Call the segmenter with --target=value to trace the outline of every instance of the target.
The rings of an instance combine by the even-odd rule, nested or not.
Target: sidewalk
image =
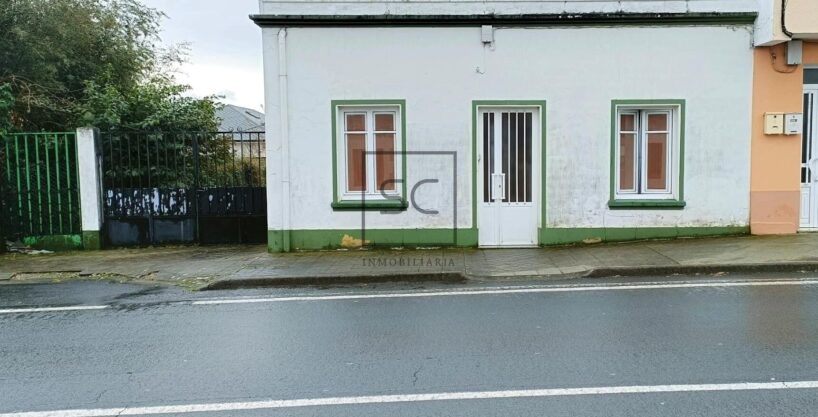
[[[723,272],[818,271],[818,233],[786,236],[758,236],[688,239],[525,249],[357,250],[278,254],[268,254],[265,246],[201,246],[125,249],[33,255],[15,254],[0,255],[0,283],[59,281],[70,279],[107,279],[132,282],[165,283],[196,289],[236,288],[240,287],[398,281],[441,281],[517,279],[532,277],[557,279],[584,276],[649,275],[711,273]]]

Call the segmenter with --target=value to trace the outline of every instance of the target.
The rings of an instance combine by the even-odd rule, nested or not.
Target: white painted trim
[[[616,143],[614,149],[614,159],[615,163],[614,172],[615,181],[614,196],[615,200],[637,200],[641,199],[662,200],[672,200],[678,198],[678,191],[681,180],[679,172],[683,156],[681,152],[681,132],[682,106],[671,104],[617,104],[616,109],[615,131],[616,137]],[[649,114],[666,113],[668,117],[666,134],[668,135],[668,152],[666,156],[666,167],[668,178],[665,190],[647,190],[647,151],[648,133],[657,133],[648,131],[647,120]],[[620,190],[620,170],[619,164],[620,160],[619,145],[621,131],[620,124],[620,118],[621,114],[635,114],[637,149],[637,154],[635,158],[636,170],[638,174],[634,180],[634,191]]]
[[[338,200],[360,202],[363,194],[367,201],[387,201],[396,197],[402,197],[402,179],[403,130],[403,107],[399,104],[337,104],[334,109],[336,116],[335,136],[336,148],[336,176],[339,193]],[[346,128],[346,114],[361,114],[365,116],[365,130],[352,133],[364,135],[365,139],[366,188],[364,192],[349,190],[347,136],[350,132]],[[391,191],[377,191],[377,185],[376,154],[367,153],[377,151],[375,133],[393,133],[395,155],[394,156],[394,174],[399,181],[394,184],[395,190]],[[393,131],[375,131],[375,115],[380,113],[388,113],[393,115]]]
[[[102,220],[102,199],[101,166],[99,146],[99,131],[95,128],[78,128],[76,135],[77,159],[78,178],[80,195],[81,230],[96,232],[101,230]]]
[[[55,307],[26,308],[0,309],[0,314],[20,314],[24,313],[47,312],[79,311],[90,310],[99,310],[108,308],[108,305],[94,305],[90,306],[77,306]]]
[[[543,139],[543,131],[546,127],[542,125],[543,115],[546,110],[543,104],[508,103],[479,103],[474,108],[476,123],[473,127],[476,140],[474,144],[477,163],[472,180],[476,183],[476,226],[478,230],[478,247],[483,248],[526,248],[537,247],[537,230],[544,224],[545,220],[542,215],[543,201],[542,189],[543,173],[542,147],[547,145]],[[490,173],[489,193],[492,197],[494,192],[492,181],[495,175],[502,175],[502,135],[502,113],[531,113],[531,160],[532,164],[531,187],[531,202],[501,202],[511,190],[504,189],[504,194],[499,200],[486,202],[484,194],[485,180],[484,176],[485,164],[491,161],[489,156],[483,154],[484,140],[483,118],[485,114],[494,114],[494,153],[492,157],[496,162],[496,172]],[[503,226],[503,209],[511,207],[528,208],[532,210],[533,227],[530,231],[534,233],[532,243],[520,242],[510,242],[500,237]],[[499,102],[506,100],[513,102],[518,99],[498,99]],[[519,101],[529,101],[527,98]]]
[[[238,304],[249,304],[283,302],[334,301],[369,299],[414,298],[453,296],[499,295],[506,294],[535,293],[564,293],[569,292],[642,290],[659,289],[712,288],[770,286],[799,286],[818,285],[818,279],[772,279],[774,280],[744,281],[715,281],[693,282],[689,281],[673,282],[647,282],[639,284],[577,285],[485,287],[475,289],[444,291],[420,291],[400,293],[336,294],[320,296],[297,295],[282,297],[248,298],[236,298],[232,299],[218,298],[174,303],[174,305],[191,305],[196,306]],[[77,306],[0,309],[0,314],[10,314],[94,310],[110,309],[111,305],[79,305]]]
[[[323,398],[237,402],[207,403],[142,407],[125,407],[101,409],[84,409],[29,412],[20,412],[0,414],[1,417],[90,417],[175,414],[282,409],[306,407],[407,403],[441,401],[456,401],[497,399],[559,397],[590,395],[612,395],[658,393],[679,393],[741,391],[810,389],[818,389],[818,381],[782,381],[778,382],[748,382],[705,384],[643,385],[631,386],[614,386],[491,391],[452,392]]]

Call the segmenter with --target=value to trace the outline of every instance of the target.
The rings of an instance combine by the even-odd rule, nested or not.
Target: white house
[[[749,228],[749,187],[754,24],[758,9],[757,0],[491,1],[368,1],[260,0],[260,13],[251,17],[262,28],[266,95],[268,230],[270,251],[374,244],[393,246],[531,246],[582,241],[746,233]]]

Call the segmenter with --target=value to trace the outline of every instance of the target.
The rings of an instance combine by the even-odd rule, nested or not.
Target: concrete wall
[[[361,213],[332,211],[331,99],[406,99],[407,150],[457,151],[458,157],[458,227],[472,228],[471,100],[547,100],[547,158],[546,165],[547,211],[543,226],[553,228],[702,227],[749,225],[750,112],[753,56],[751,26],[716,27],[496,28],[494,46],[482,46],[479,27],[421,28],[289,28],[287,38],[291,195],[291,224],[281,225],[280,140],[277,27],[263,29],[267,93],[268,187],[271,229],[353,229],[361,225]],[[611,136],[610,108],[612,99],[669,99],[686,99],[685,209],[679,210],[608,210]],[[450,165],[437,159],[408,157],[408,183],[433,175],[443,179],[438,189],[429,186],[419,198],[427,204],[450,207]],[[432,218],[411,210],[394,216],[375,212],[367,215],[368,228],[434,228],[451,226],[451,213]]]

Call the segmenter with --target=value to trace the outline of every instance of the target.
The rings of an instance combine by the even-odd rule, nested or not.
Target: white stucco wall
[[[757,0],[758,4],[758,15],[755,22],[754,34],[754,42],[756,46],[767,46],[774,45],[791,39],[783,32],[781,24],[781,9],[782,4],[780,0]]]
[[[620,0],[616,1],[602,0],[495,0],[488,1],[474,0],[377,0],[345,0],[341,1],[323,0],[260,0],[260,14],[331,15],[390,14],[459,14],[463,15],[491,13],[502,14],[536,14],[605,12],[652,13],[656,12],[671,13],[694,12],[752,12],[757,10],[757,0]]]
[[[493,48],[480,44],[480,27],[420,28],[288,28],[287,44],[292,195],[291,229],[360,228],[361,213],[332,211],[331,99],[406,99],[408,150],[456,151],[458,155],[458,227],[472,227],[471,100],[547,100],[547,227],[634,227],[747,225],[749,221],[749,164],[752,58],[752,29],[747,27],[496,28]],[[612,99],[686,99],[685,209],[681,210],[608,210],[610,163],[610,107]],[[276,155],[278,147],[277,28],[263,29],[267,94],[270,230],[279,227]],[[440,159],[408,157],[408,183],[435,175],[443,180],[437,189],[428,186],[420,197],[441,207],[450,207],[451,166]],[[451,214],[429,217],[411,210],[395,216],[367,212],[367,228],[451,227]]]

